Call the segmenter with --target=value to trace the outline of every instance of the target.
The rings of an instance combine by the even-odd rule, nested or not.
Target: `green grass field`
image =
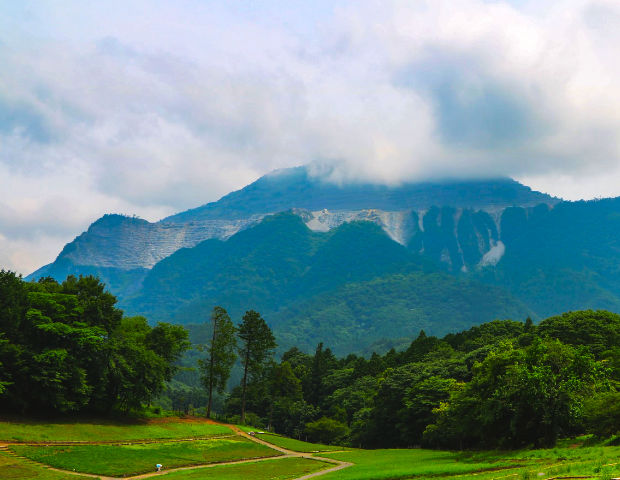
[[[99,442],[161,439],[155,443],[114,444],[38,445],[8,445],[10,450],[31,460],[16,458],[0,450],[0,479],[73,480],[86,478],[46,469],[36,462],[71,471],[118,477],[153,472],[157,463],[164,464],[165,479],[284,480],[295,478],[333,466],[320,461],[303,458],[282,458],[279,452],[235,434],[228,427],[208,423],[201,419],[158,419],[154,421],[129,424],[106,422],[86,422],[80,423],[0,422],[0,438],[36,441],[82,441]],[[436,480],[470,479],[475,480],[540,480],[583,476],[604,480],[620,477],[620,446],[595,445],[591,438],[564,440],[554,449],[506,451],[456,452],[417,449],[407,450],[364,450],[314,444],[266,433],[255,435],[273,444],[298,452],[321,452],[316,455],[353,463],[351,467],[324,475],[325,480],[395,480],[403,479]],[[216,465],[220,463],[261,457],[267,460],[232,465]],[[190,468],[175,472],[166,472],[171,468],[212,464],[206,468]],[[178,441],[184,438],[195,438],[213,436],[192,441]],[[246,426],[245,431],[257,430]]]
[[[478,471],[482,469],[491,468],[493,464],[489,462],[478,462],[473,464],[460,461],[457,454],[450,452],[415,449],[411,450],[356,450],[348,452],[334,453],[322,453],[318,455],[354,463],[355,465],[337,472],[327,474],[325,478],[334,479],[396,479],[423,476],[449,476]]]
[[[153,471],[158,462],[168,468],[222,462],[281,455],[280,452],[238,436],[188,442],[167,442],[152,444],[114,445],[33,446],[16,445],[9,447],[12,451],[35,461],[66,470],[74,470],[79,472],[113,476],[133,475]]]
[[[602,479],[620,477],[620,465],[609,465],[620,461],[620,447],[582,447],[578,448],[561,448],[542,450],[528,450],[508,452],[487,452],[463,453],[417,449],[409,450],[359,450],[337,453],[323,453],[318,455],[354,463],[352,467],[326,475],[324,480],[367,480],[421,478],[429,478],[438,479],[458,476],[460,478],[475,478],[479,480],[516,477],[527,480],[537,478],[542,479],[560,476],[589,475]]]
[[[166,480],[175,480],[179,479],[188,480],[280,480],[285,480],[300,477],[323,469],[332,467],[333,465],[323,462],[301,458],[283,458],[283,459],[249,463],[237,465],[224,465],[211,468],[196,469],[173,472],[165,476]]]
[[[196,419],[190,421],[173,417],[169,418],[138,422],[88,421],[47,422],[39,421],[0,421],[0,441],[40,442],[51,441],[95,441],[99,442],[112,441],[124,441],[148,439],[166,439],[204,437],[210,436],[232,434],[231,429],[225,426],[210,423]]]
[[[261,439],[277,446],[298,452],[315,452],[338,451],[347,449],[339,446],[315,444],[273,434],[266,433],[264,434],[257,434],[256,436]]]
[[[80,476],[47,470],[41,466],[30,463],[22,459],[13,457],[4,452],[0,452],[0,479],[5,480],[28,480],[32,479],[41,480],[90,480],[90,477]]]

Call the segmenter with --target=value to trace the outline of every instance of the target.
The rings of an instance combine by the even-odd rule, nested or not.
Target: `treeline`
[[[602,437],[620,433],[620,316],[606,311],[577,311],[549,318],[536,325],[531,322],[495,321],[440,338],[420,334],[404,352],[389,351],[384,355],[373,354],[369,359],[354,355],[338,359],[321,343],[312,356],[294,347],[283,354],[280,362],[267,362],[248,381],[246,397],[247,417],[255,425],[294,437],[328,443],[342,443],[369,448],[423,446],[437,448],[515,448],[525,446],[553,446],[558,438],[588,432]],[[225,403],[226,414],[234,415],[240,412],[243,394],[241,387],[235,387]]]
[[[203,328],[198,365],[202,389],[168,389],[169,400],[180,405],[203,404],[209,416],[215,392],[221,393],[215,408],[229,419],[312,441],[365,447],[514,448],[525,446],[553,446],[558,438],[586,432],[605,437],[620,433],[620,316],[606,311],[577,311],[549,318],[534,326],[533,322],[495,321],[439,338],[420,333],[407,349],[364,357],[352,354],[340,359],[320,342],[313,355],[292,347],[274,361],[276,342],[269,326],[257,311],[247,310],[239,325],[234,324],[225,309],[217,306]],[[0,270],[0,411],[29,414],[86,412],[100,414],[139,409],[158,399],[171,383],[179,385],[187,370],[174,377],[182,354],[189,346],[185,328],[160,322],[152,328],[143,317],[126,317],[116,306],[116,300],[95,277],[69,277],[61,284],[49,278],[27,283],[11,272]],[[240,363],[239,385],[225,393],[232,368]]]
[[[189,345],[185,328],[164,323],[151,327],[143,317],[124,317],[122,311],[115,307],[116,298],[106,291],[97,278],[69,276],[62,284],[48,277],[35,282],[25,282],[13,272],[0,270],[0,411],[30,414],[43,414],[87,412],[101,414],[139,409],[161,393],[176,371],[176,362]]]

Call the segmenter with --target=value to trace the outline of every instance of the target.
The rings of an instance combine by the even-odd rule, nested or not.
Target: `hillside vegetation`
[[[183,324],[195,323],[206,317],[213,305],[225,305],[233,317],[241,315],[249,305],[261,311],[272,324],[282,348],[296,345],[307,351],[324,338],[332,339],[331,347],[339,354],[365,351],[368,346],[384,339],[411,336],[421,329],[432,335],[440,335],[496,319],[540,319],[574,309],[603,309],[620,312],[620,198],[585,202],[560,202],[550,209],[545,204],[534,208],[510,207],[502,212],[497,230],[493,218],[486,212],[456,211],[448,207],[428,209],[424,217],[424,231],[415,232],[406,247],[395,242],[376,225],[370,222],[346,223],[326,233],[309,231],[300,217],[289,212],[275,215],[225,241],[209,240],[193,248],[180,250],[149,270],[139,291],[122,301],[125,308],[153,319],[170,319]],[[506,251],[497,264],[480,265],[482,253],[501,241]]]
[[[170,381],[177,368],[175,363],[188,346],[186,329],[163,322],[151,328],[144,317],[126,317],[116,306],[116,300],[95,277],[69,277],[61,284],[50,278],[42,279],[38,282],[25,282],[13,273],[0,270],[0,406],[2,411],[43,414],[47,413],[90,412],[101,414],[138,409],[162,392],[166,381]]]
[[[413,336],[421,329],[439,335],[497,318],[525,318],[533,312],[500,288],[490,288],[472,280],[452,276],[439,265],[393,241],[377,225],[367,222],[345,224],[327,233],[312,232],[296,214],[284,213],[265,218],[259,225],[239,233],[226,241],[208,240],[193,248],[180,250],[155,266],[146,277],[139,295],[125,301],[126,308],[156,320],[170,319],[181,324],[195,323],[206,318],[213,305],[225,305],[232,317],[238,317],[250,306],[260,311],[269,320],[282,347],[298,346],[309,352],[321,339],[330,338],[333,350],[344,355],[354,349],[359,351],[381,338]]]
[[[254,412],[253,421],[287,435],[323,443],[342,443],[372,448],[423,446],[439,448],[511,448],[553,446],[558,439],[587,431],[604,438],[620,433],[620,316],[606,311],[579,311],[548,318],[536,326],[531,322],[495,321],[441,338],[420,333],[405,351],[391,350],[383,355],[374,354],[368,359],[354,355],[338,358],[320,342],[313,356],[293,348],[284,353],[280,362],[269,366],[248,385],[248,410]],[[226,403],[226,412],[232,416],[239,411],[239,388],[234,388]]]

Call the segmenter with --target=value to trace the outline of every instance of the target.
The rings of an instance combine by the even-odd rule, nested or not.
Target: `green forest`
[[[363,357],[353,354],[338,358],[330,351],[327,338],[310,353],[294,346],[275,359],[276,339],[261,313],[248,309],[237,325],[220,305],[192,337],[191,366],[180,368],[183,354],[190,346],[187,329],[161,322],[151,327],[144,317],[127,317],[115,306],[116,300],[96,277],[69,277],[61,284],[49,278],[27,283],[11,272],[0,271],[0,409],[21,414],[91,413],[105,415],[134,411],[172,399],[178,410],[181,404],[205,407],[222,418],[310,441],[372,448],[419,446],[456,449],[542,447],[553,446],[558,439],[585,433],[606,438],[620,434],[620,315],[606,311],[574,311],[535,322],[507,320],[490,322],[439,338],[420,332],[406,349]],[[184,391],[183,400],[174,396]]]
[[[122,311],[115,307],[116,298],[105,290],[98,278],[70,276],[61,284],[48,277],[37,282],[25,282],[13,273],[0,270],[0,410],[28,414],[87,412],[101,414],[139,409],[161,393],[176,371],[176,362],[188,347],[187,332],[184,328],[164,323],[151,327],[144,317],[125,317]]]
[[[558,439],[587,432],[603,438],[619,434],[620,424],[620,316],[606,311],[577,311],[546,319],[536,326],[530,321],[493,321],[440,339],[420,333],[404,352],[391,350],[384,355],[374,354],[367,359],[353,354],[338,359],[321,343],[312,356],[293,348],[284,353],[279,363],[271,363],[249,386],[248,410],[256,413],[255,422],[290,436],[326,443],[337,442],[368,448],[422,446],[436,448],[507,448],[553,446]],[[226,413],[238,412],[239,390],[234,388],[226,403]]]

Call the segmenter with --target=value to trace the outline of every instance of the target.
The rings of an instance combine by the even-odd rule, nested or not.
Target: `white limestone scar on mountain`
[[[65,247],[59,256],[69,260],[75,265],[85,265],[126,269],[144,268],[149,269],[160,261],[182,248],[193,247],[205,240],[213,238],[225,240],[235,234],[260,222],[267,214],[255,214],[243,219],[230,219],[196,220],[182,223],[161,222],[151,223],[144,220],[112,215],[104,217],[91,225],[89,229]],[[376,209],[331,211],[326,209],[311,212],[303,209],[294,209],[293,213],[300,216],[309,229],[320,232],[326,232],[347,222],[358,221],[371,221],[380,227],[395,241],[405,246],[418,232],[423,231],[423,219],[427,211],[421,209],[414,214],[411,210],[397,211],[385,211]],[[502,258],[505,248],[502,242],[495,243],[492,238],[490,246],[478,235],[478,248],[483,257],[478,266],[494,265]],[[494,219],[499,226],[500,210],[493,211]],[[460,241],[456,227],[454,234],[461,255]],[[450,264],[449,255],[443,252],[441,259]],[[458,218],[462,213],[459,209],[454,218]],[[489,237],[493,236],[489,231]]]
[[[337,227],[346,222],[359,221],[369,221],[378,225],[395,241],[404,245],[407,240],[408,228],[407,219],[410,216],[407,211],[399,211],[393,212],[371,209],[356,211],[331,211],[324,209],[320,211],[310,212],[310,216],[305,217],[305,224],[313,231],[325,232]]]
[[[61,255],[77,265],[89,265],[103,267],[114,267],[124,269],[145,268],[149,269],[163,259],[182,248],[193,247],[205,240],[213,238],[225,240],[236,233],[259,222],[265,215],[254,215],[246,219],[193,221],[183,224],[175,224],[163,222],[153,223],[124,218],[95,222],[88,231],[77,237]]]
[[[489,251],[484,254],[479,264],[480,267],[496,265],[501,259],[505,253],[505,245],[501,240],[496,243],[491,240],[491,247]]]
[[[315,212],[311,212],[308,220],[303,217],[307,226],[313,231],[326,232],[333,228],[331,220],[333,218],[330,213],[326,208],[321,211]]]

